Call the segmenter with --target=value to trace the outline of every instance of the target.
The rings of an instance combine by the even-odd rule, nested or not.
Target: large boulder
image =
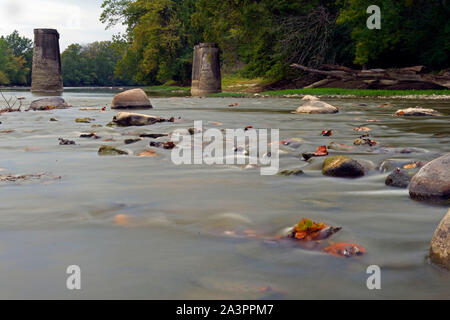
[[[49,98],[44,98],[33,101],[32,102],[29,107],[30,110],[36,110],[34,111],[42,110],[61,109],[65,109],[70,107],[71,106],[67,103],[66,103],[64,99],[60,97],[47,97]]]
[[[433,160],[422,167],[416,175],[412,178],[409,189],[410,198],[417,200],[423,200],[428,201],[448,203],[450,199],[450,152],[438,158]]]
[[[164,119],[160,117],[142,114],[137,113],[119,112],[113,118],[112,123],[119,126],[138,126],[151,125],[155,123],[164,121]]]
[[[363,176],[365,172],[363,166],[357,161],[346,156],[334,156],[326,158],[324,162],[322,168],[322,174],[327,176],[349,178],[355,178]]]
[[[319,114],[329,114],[336,113],[340,110],[338,108],[327,103],[322,101],[314,100],[308,100],[305,104],[297,108],[295,112],[298,113]]]
[[[439,114],[436,110],[432,109],[418,107],[414,107],[414,108],[401,109],[396,112],[394,116],[435,116]]]
[[[431,262],[445,268],[450,270],[450,209],[440,222],[434,233],[433,237],[431,241],[430,252],[430,258]]]
[[[152,108],[151,103],[146,94],[142,89],[138,88],[137,89],[133,89],[122,92],[116,95],[113,99],[111,109],[147,109]]]

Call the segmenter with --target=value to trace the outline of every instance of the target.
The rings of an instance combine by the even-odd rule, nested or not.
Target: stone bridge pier
[[[214,93],[221,92],[221,78],[219,49],[217,45],[213,43],[200,43],[194,47],[194,51],[192,75],[191,94],[193,96],[203,96],[209,93]]]
[[[53,94],[61,93],[63,90],[63,84],[61,72],[61,63],[59,41],[59,33],[54,29],[34,29],[34,46],[32,72],[31,92]]]

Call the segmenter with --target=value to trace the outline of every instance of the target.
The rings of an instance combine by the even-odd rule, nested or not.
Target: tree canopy
[[[221,49],[223,73],[238,71],[247,77],[263,77],[270,80],[275,80],[299,76],[288,66],[293,63],[314,67],[325,63],[360,68],[379,68],[423,65],[436,72],[450,67],[450,0],[336,0],[332,1],[316,0],[103,0],[101,20],[107,28],[119,23],[126,25],[126,33],[115,36],[111,41],[96,42],[86,45],[72,44],[61,54],[64,85],[90,85],[95,86],[160,84],[172,80],[181,84],[190,84],[193,46],[201,42],[216,42]],[[10,35],[0,38],[0,84],[29,84],[32,55],[32,41],[22,37],[16,31]],[[366,22],[369,16],[365,10],[374,3],[381,8],[381,29],[367,29]]]

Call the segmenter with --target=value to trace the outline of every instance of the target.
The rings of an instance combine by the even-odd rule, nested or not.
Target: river
[[[344,99],[323,99],[342,108],[335,115],[303,115],[290,113],[301,104],[299,99],[277,98],[242,99],[226,98],[151,97],[154,109],[139,112],[181,120],[142,127],[105,127],[117,111],[79,110],[83,107],[103,107],[111,104],[115,90],[65,90],[63,98],[74,107],[69,109],[1,114],[0,119],[0,174],[50,173],[61,178],[15,182],[0,182],[0,298],[79,299],[103,298],[190,299],[344,299],[348,298],[365,299],[450,299],[450,273],[431,265],[427,259],[429,244],[435,228],[449,208],[410,200],[407,189],[391,188],[383,184],[388,172],[372,170],[362,178],[348,180],[322,176],[320,169],[323,157],[313,158],[311,163],[300,160],[298,153],[311,151],[332,141],[351,145],[359,135],[353,129],[361,124],[371,128],[371,138],[386,147],[415,148],[412,153],[372,153],[358,148],[346,153],[355,158],[372,161],[376,166],[386,159],[400,159],[428,161],[450,150],[450,101],[434,100]],[[193,120],[202,120],[205,128],[280,128],[280,139],[299,138],[304,139],[298,148],[282,148],[287,152],[280,157],[280,169],[301,168],[306,173],[301,176],[263,176],[258,169],[244,169],[240,166],[174,165],[170,159],[170,150],[156,149],[156,157],[118,156],[98,156],[97,149],[104,143],[135,154],[149,148],[149,138],[127,146],[122,142],[141,133],[169,133],[175,129],[193,127]],[[226,235],[240,228],[252,229],[266,236],[273,236],[305,217],[343,227],[330,240],[336,242],[354,242],[368,250],[362,257],[342,258],[293,246],[280,246],[257,238],[237,238]],[[392,116],[397,109],[418,105],[437,109],[444,116],[428,118],[404,118]],[[78,265],[81,269],[81,290],[67,290],[66,284],[68,265]],[[381,269],[381,290],[368,290],[366,268],[377,264]],[[23,96],[26,107],[35,98],[27,91],[5,90],[7,96]],[[94,131],[101,139],[83,139],[79,134]],[[58,145],[58,138],[74,140],[76,145]],[[75,118],[93,117],[92,123],[76,123]],[[324,138],[319,132],[332,128],[334,136]]]

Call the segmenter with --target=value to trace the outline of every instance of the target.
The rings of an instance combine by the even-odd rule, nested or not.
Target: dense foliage
[[[14,31],[13,33],[5,37],[4,36],[0,37],[0,85],[23,85],[30,84],[31,80],[31,68],[33,51],[32,46],[32,41],[24,37],[20,37],[17,31]]]
[[[366,67],[398,67],[423,64],[432,70],[439,71],[449,67],[450,55],[450,0],[440,0],[262,0],[103,0],[101,21],[110,26],[121,23],[127,26],[126,33],[113,38],[111,42],[97,42],[83,46],[76,44],[70,46],[62,53],[63,78],[65,85],[114,85],[159,84],[171,81],[189,85],[191,71],[193,47],[200,42],[217,42],[222,50],[222,66],[225,73],[238,71],[245,77],[262,77],[273,80],[298,76],[298,71],[290,70],[289,65],[293,62],[313,67],[326,63],[359,68]],[[31,61],[31,41],[20,37],[15,33],[5,38],[0,38],[0,84],[29,84]],[[377,4],[381,9],[381,30],[369,30],[366,26],[367,6]]]
[[[171,79],[181,82],[188,82],[193,46],[199,42],[217,42],[222,50],[223,67],[226,72],[238,70],[244,75],[251,77],[262,76],[273,80],[290,76],[289,64],[295,62],[314,67],[324,63],[339,64],[354,67],[398,67],[421,64],[438,71],[449,67],[450,56],[450,1],[446,0],[338,0],[334,1],[314,0],[149,0],[104,0],[102,21],[109,24],[124,23],[128,27],[126,37],[129,46],[121,63],[121,70],[133,69],[136,82],[150,83],[163,82]],[[368,5],[377,4],[381,9],[381,30],[369,30],[365,24],[369,16],[366,12]]]
[[[96,42],[83,46],[76,44],[72,44],[62,53],[61,57],[63,80],[64,86],[106,86],[130,84],[134,84],[134,82],[126,78],[114,75],[114,71],[124,53],[124,47],[123,42],[117,40],[114,42],[106,41],[100,42]]]

